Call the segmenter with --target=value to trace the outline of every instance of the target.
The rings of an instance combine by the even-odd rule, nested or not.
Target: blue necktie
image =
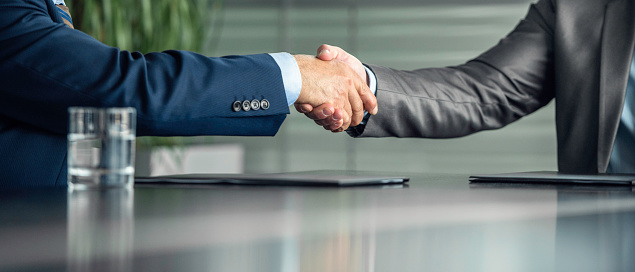
[[[625,101],[616,137],[607,172],[610,173],[635,173],[635,120],[634,115],[635,111],[635,59],[633,59],[631,64],[626,92]]]
[[[68,27],[73,28],[74,28],[73,25],[72,19],[70,15],[70,12],[67,6],[63,5],[56,5],[58,12],[61,16],[64,22]]]

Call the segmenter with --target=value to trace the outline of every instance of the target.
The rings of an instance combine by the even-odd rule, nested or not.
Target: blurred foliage
[[[219,32],[217,20],[210,22],[211,16],[219,16],[222,21],[223,0],[66,0],[66,4],[69,6],[75,28],[88,34],[106,44],[125,50],[145,53],[162,51],[172,49],[200,52],[205,41],[216,40],[211,36],[215,32]],[[140,137],[137,142],[139,147],[166,146],[177,146],[186,144],[190,142],[187,138],[177,137]],[[211,139],[205,139],[204,142],[211,142]],[[202,141],[198,138],[197,143]]]
[[[118,47],[124,50],[139,51],[144,53],[175,49],[194,51],[200,51],[203,44],[208,23],[210,6],[218,4],[208,0],[66,0],[67,4],[70,8],[75,27],[108,45]]]

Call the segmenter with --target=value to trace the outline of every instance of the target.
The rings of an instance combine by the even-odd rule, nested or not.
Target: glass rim
[[[71,113],[92,112],[97,112],[118,113],[136,113],[136,108],[132,107],[91,107],[71,106],[73,107],[68,107],[68,112]]]

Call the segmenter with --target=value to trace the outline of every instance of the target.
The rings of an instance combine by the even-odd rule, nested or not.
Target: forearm
[[[472,62],[460,67],[428,69],[413,71],[400,71],[378,66],[370,66],[378,78],[377,98],[379,106],[382,110],[376,116],[371,116],[361,136],[366,137],[413,137],[440,138],[459,137],[483,130],[499,128],[516,120],[521,117],[534,111],[548,102],[549,98],[543,99],[535,96],[515,94],[509,91],[514,89],[513,84],[498,71],[480,62]]]
[[[220,131],[216,129],[220,124],[212,121],[233,117],[236,127],[243,127],[236,133],[243,133],[254,128],[240,126],[240,117],[283,115],[288,114],[288,106],[279,73],[274,64],[262,64],[268,56],[263,55],[222,59],[207,59],[201,56],[194,56],[187,52],[173,52],[161,53],[144,56],[124,52],[108,57],[107,65],[73,64],[72,71],[60,71],[59,75],[44,74],[45,69],[22,64],[18,64],[2,75],[13,80],[8,92],[4,92],[3,110],[6,114],[24,122],[55,131],[61,129],[66,121],[66,109],[70,106],[120,107],[124,106],[135,107],[139,111],[139,135],[172,135],[233,134],[235,130],[226,130]],[[272,105],[267,111],[232,112],[231,106],[235,100],[267,99]],[[13,92],[27,87],[29,93]],[[68,73],[74,76],[63,75]]]
[[[424,69],[412,71],[403,71],[377,66],[370,66],[377,77],[377,99],[381,110],[378,115],[370,117],[366,126],[363,130],[361,136],[377,137],[387,136],[402,137],[423,137],[438,138],[457,137],[484,130],[500,128],[538,109],[547,103],[554,97],[553,70],[553,13],[548,2],[542,1],[532,7],[524,20],[506,37],[498,44],[474,60],[462,65],[453,67]]]
[[[137,108],[139,119],[139,135],[193,135],[210,134],[251,135],[256,134],[273,135],[277,130],[277,126],[288,112],[288,105],[279,69],[272,57],[267,54],[221,58],[210,58],[190,52],[172,51],[143,55],[107,46],[82,33],[51,21],[46,5],[36,2],[11,1],[0,4],[1,22],[0,45],[3,49],[0,53],[0,77],[4,80],[0,102],[0,115],[39,128],[62,134],[66,133],[67,107],[74,106],[116,107],[128,106]],[[233,112],[232,102],[252,99],[267,99],[272,106],[267,110]],[[266,121],[254,123],[248,120],[255,117]],[[232,127],[221,122],[232,122]]]

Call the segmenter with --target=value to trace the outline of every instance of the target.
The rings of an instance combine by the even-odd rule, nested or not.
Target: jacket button
[[[242,102],[242,109],[247,112],[251,110],[251,105],[250,107],[251,102],[248,100],[246,100]]]
[[[269,101],[266,99],[262,99],[260,102],[260,108],[264,110],[265,110],[269,109],[270,105]]]
[[[242,102],[240,101],[235,101],[234,103],[233,101],[232,107],[233,111],[237,112],[241,110],[242,106]]]
[[[260,109],[260,101],[256,99],[255,99],[250,102],[251,108],[252,110],[256,111]]]

